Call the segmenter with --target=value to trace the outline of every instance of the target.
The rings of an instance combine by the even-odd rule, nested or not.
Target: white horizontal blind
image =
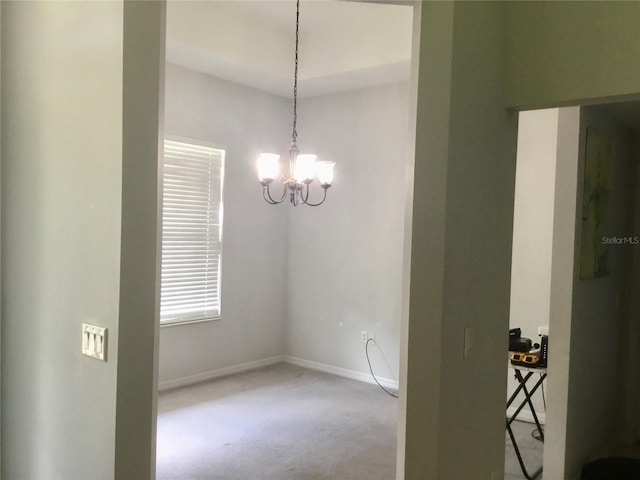
[[[160,320],[162,324],[202,320],[220,316],[220,269],[222,249],[222,190],[224,159],[224,150],[174,141],[164,140],[163,182],[162,237],[161,295]]]

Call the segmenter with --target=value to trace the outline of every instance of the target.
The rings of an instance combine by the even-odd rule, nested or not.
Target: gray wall
[[[165,129],[166,135],[176,135],[219,144],[225,149],[224,207],[221,320],[210,322],[160,328],[160,381],[167,381],[283,354],[284,348],[287,248],[287,205],[271,206],[262,200],[260,184],[257,179],[256,161],[260,151],[270,151],[286,155],[290,140],[290,102],[282,98],[228,82],[168,63],[166,73]]]
[[[399,335],[401,302],[404,206],[406,190],[404,179],[407,162],[408,110],[408,84],[400,83],[305,99],[299,103],[300,148],[337,162],[335,184],[328,192],[328,199],[322,207],[289,209],[287,314],[288,320],[286,351],[288,355],[361,372],[368,372],[364,348],[360,340],[360,331],[375,332],[376,343],[369,350],[376,375],[398,380]]]
[[[118,318],[119,314],[122,146],[123,7],[121,3],[2,2],[2,209],[2,319],[3,323],[2,354],[2,477],[7,478],[114,478]],[[95,323],[109,328],[111,345],[107,364],[81,355],[81,322]]]
[[[159,2],[2,2],[2,182],[2,327],[2,474],[7,478],[152,478],[155,466],[156,316],[156,232],[158,135],[164,37],[164,4]],[[81,355],[81,325],[84,321],[108,327],[107,363]]]
[[[289,355],[367,374],[368,369],[359,333],[364,330],[376,333],[377,344],[369,350],[378,375],[398,379],[399,325],[406,151],[408,84],[395,84],[299,100],[299,145],[302,151],[316,152],[323,158],[336,160],[336,178],[326,203],[318,208],[267,205],[261,198],[254,165],[259,151],[275,151],[285,156],[290,140],[291,101],[170,64],[167,68],[166,110],[166,133],[223,144],[226,150],[222,283],[222,319],[214,322],[161,328],[160,381],[169,381],[278,355]]]
[[[630,279],[627,290],[627,301],[629,328],[629,334],[627,351],[629,359],[627,374],[627,423],[626,440],[630,442],[640,438],[640,383],[638,379],[640,375],[640,297],[637,293],[637,287],[640,283],[640,248],[634,248],[630,261]],[[634,204],[635,208],[635,215],[632,235],[640,237],[640,132],[635,130],[632,145],[632,162],[634,162],[635,194]]]
[[[584,108],[581,113],[578,143],[579,147],[575,241],[573,279],[573,306],[570,319],[571,333],[569,348],[563,351],[558,348],[551,353],[562,355],[570,354],[569,365],[570,381],[568,385],[567,400],[568,405],[566,435],[565,478],[574,478],[583,464],[602,452],[603,448],[619,440],[623,430],[626,356],[625,358],[627,324],[624,315],[623,303],[626,286],[628,257],[630,246],[609,246],[609,276],[588,280],[579,280],[579,271],[582,193],[586,134],[587,128],[595,128],[610,135],[613,142],[613,163],[609,217],[610,225],[605,236],[631,236],[633,207],[632,174],[630,159],[630,137],[627,131],[616,124],[605,114],[594,108]],[[552,318],[552,325],[561,319]]]
[[[505,91],[507,105],[529,108],[539,108],[587,103],[595,98],[606,99],[613,96],[628,95],[638,96],[640,79],[640,2],[612,2],[608,1],[574,2],[511,1],[506,3],[508,11],[508,26],[506,46]]]

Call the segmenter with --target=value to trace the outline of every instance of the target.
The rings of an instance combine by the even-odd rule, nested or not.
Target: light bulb
[[[295,180],[299,183],[310,183],[315,176],[316,172],[316,155],[312,154],[298,154],[297,157],[294,170],[294,176]]]
[[[321,185],[325,185],[330,186],[333,180],[333,169],[336,163],[332,161],[320,161],[316,163],[317,170],[317,174]]]
[[[261,183],[270,183],[279,176],[280,172],[279,158],[281,157],[277,154],[267,153],[261,153],[257,162],[258,176]]]

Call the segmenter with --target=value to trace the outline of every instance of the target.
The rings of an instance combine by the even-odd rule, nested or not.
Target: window
[[[224,150],[180,141],[164,140],[163,181],[161,290],[160,324],[181,323],[220,318],[220,282],[222,246],[222,189],[224,165]]]

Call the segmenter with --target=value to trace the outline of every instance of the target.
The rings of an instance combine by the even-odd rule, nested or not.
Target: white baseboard
[[[291,356],[284,356],[283,360],[288,363],[299,366],[332,374],[369,383],[376,384],[370,373],[364,373],[357,371],[334,366],[322,363]],[[399,386],[399,382],[394,380],[382,377],[376,376],[377,379],[383,387],[398,390]]]
[[[285,361],[286,357],[279,355],[255,361],[247,362],[187,376],[171,380],[162,381],[158,383],[158,390],[161,391],[190,385],[221,377],[233,374],[247,371],[262,367],[271,365]]]
[[[524,408],[518,415],[517,420],[528,422],[534,424],[535,422],[532,414],[528,408]],[[544,412],[535,412],[538,417],[539,422],[543,425],[545,425],[546,415]],[[509,419],[515,412],[517,407],[509,407],[506,412]]]
[[[279,363],[284,362],[303,367],[369,383],[376,384],[370,373],[364,373],[357,371],[334,366],[322,363],[295,357],[280,355],[254,361],[248,362],[178,378],[170,380],[162,381],[158,383],[158,390],[163,391],[186,386],[198,383],[229,375],[243,372]],[[378,381],[386,388],[398,390],[399,386],[399,382],[391,379],[377,376]],[[524,411],[520,415],[524,417]]]

